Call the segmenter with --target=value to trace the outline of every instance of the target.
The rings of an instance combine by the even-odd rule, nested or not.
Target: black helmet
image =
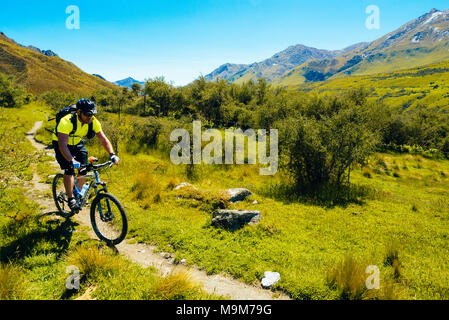
[[[80,99],[77,103],[76,105],[77,109],[82,111],[85,115],[95,115],[97,114],[97,110],[94,102],[91,101],[87,99]]]

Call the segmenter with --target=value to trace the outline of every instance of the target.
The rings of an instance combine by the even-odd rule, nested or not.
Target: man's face
[[[86,115],[82,112],[80,110],[79,116],[80,114],[80,122],[82,122],[84,124],[90,124],[92,122],[93,118],[93,116],[91,115]]]

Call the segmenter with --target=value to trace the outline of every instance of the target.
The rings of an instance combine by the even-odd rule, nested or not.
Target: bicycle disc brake
[[[115,218],[112,212],[108,212],[108,213],[105,214],[107,215],[102,215],[101,218],[102,221],[105,222],[110,222]]]

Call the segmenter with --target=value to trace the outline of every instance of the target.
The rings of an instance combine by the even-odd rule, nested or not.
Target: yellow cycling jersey
[[[76,132],[72,135],[70,135],[73,129],[72,118],[72,114],[68,114],[61,119],[57,128],[58,133],[61,133],[69,135],[68,145],[76,145],[80,143],[82,139],[88,134],[89,126],[88,124],[82,125],[77,115],[77,128]],[[101,123],[93,116],[93,130],[96,134],[102,131]],[[53,141],[58,141],[58,138],[54,132],[53,135]]]

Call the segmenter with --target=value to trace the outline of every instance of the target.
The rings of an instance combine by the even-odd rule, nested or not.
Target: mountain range
[[[357,43],[342,50],[334,51],[313,48],[302,45],[292,46],[264,61],[247,65],[226,63],[204,77],[208,81],[214,81],[223,79],[229,82],[239,83],[260,78],[266,78],[268,82],[285,86],[297,85],[302,83],[320,81],[353,75],[367,75],[404,69],[449,60],[449,10],[441,11],[433,8],[431,11],[408,23],[396,30],[372,42]]]

